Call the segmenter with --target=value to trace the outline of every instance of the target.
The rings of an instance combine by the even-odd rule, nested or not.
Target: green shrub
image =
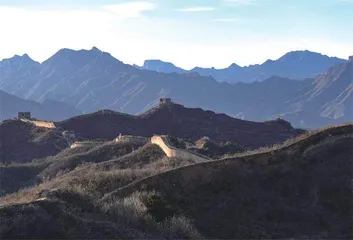
[[[151,195],[147,200],[146,205],[147,209],[147,213],[151,215],[155,220],[157,222],[162,222],[169,218],[173,216],[175,212],[161,197],[155,195]]]

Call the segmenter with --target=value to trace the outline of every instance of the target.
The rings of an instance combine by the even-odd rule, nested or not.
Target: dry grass
[[[39,198],[39,194],[41,190],[42,189],[38,186],[34,187],[32,187],[27,189],[23,189],[15,193],[9,194],[6,195],[0,198],[0,206],[12,205],[15,204],[28,203],[33,201]]]
[[[139,149],[117,159],[109,161],[102,161],[111,157],[104,158],[106,152],[102,150],[103,156],[99,154],[101,163],[97,163],[90,161],[90,154],[84,153],[77,154],[86,162],[78,164],[69,171],[62,167],[55,171],[55,177],[47,178],[42,178],[43,182],[33,187],[26,188],[14,193],[8,194],[0,199],[0,206],[22,203],[28,203],[40,198],[40,193],[48,189],[67,189],[74,192],[91,196],[98,199],[105,194],[131,183],[149,176],[156,175],[160,173],[171,169],[190,164],[192,162],[174,158],[170,159],[166,157],[162,151],[154,145],[148,144]],[[54,167],[51,164],[42,171],[46,173]],[[45,162],[38,163],[26,164],[32,166],[35,164],[42,166]],[[120,147],[122,150],[126,143],[122,143]],[[64,162],[59,162],[61,166],[66,166]],[[50,159],[56,163],[59,159]],[[39,176],[43,176],[42,172]],[[17,166],[22,168],[22,165]]]
[[[137,238],[198,239],[202,237],[199,231],[212,235],[211,213],[206,221],[200,221],[206,228],[199,228],[200,222],[194,223],[189,219],[203,219],[197,215],[199,211],[211,211],[219,221],[215,231],[221,231],[223,226],[227,231],[233,232],[230,227],[232,223],[244,236],[258,236],[247,232],[247,226],[242,227],[240,222],[233,223],[224,221],[225,226],[219,224],[222,220],[216,209],[221,209],[227,218],[228,210],[222,210],[223,206],[233,206],[232,219],[234,214],[238,214],[235,220],[244,218],[249,224],[253,224],[254,219],[245,217],[252,212],[243,212],[242,207],[230,205],[236,201],[240,201],[246,208],[251,203],[263,204],[263,210],[270,206],[275,210],[268,213],[270,217],[275,218],[277,213],[286,218],[287,209],[285,204],[278,199],[286,197],[280,191],[287,191],[286,185],[276,181],[274,176],[281,175],[281,179],[293,178],[293,186],[301,180],[297,175],[297,167],[301,171],[306,171],[309,179],[311,168],[304,168],[305,161],[297,160],[297,156],[289,153],[299,153],[299,157],[306,155],[315,156],[314,152],[321,151],[328,145],[334,145],[339,140],[353,136],[353,124],[347,124],[336,127],[331,127],[308,133],[287,141],[283,144],[238,155],[240,160],[245,156],[253,162],[247,161],[234,161],[234,157],[183,168],[179,167],[190,165],[190,161],[182,161],[178,159],[167,159],[157,146],[148,144],[138,149],[114,158],[105,151],[90,150],[76,154],[83,159],[66,172],[64,167],[58,168],[55,176],[50,179],[46,179],[38,185],[18,191],[0,198],[0,209],[10,209],[8,205],[29,203],[33,205],[46,192],[47,201],[53,203],[49,212],[37,206],[33,214],[39,213],[49,215],[59,212],[58,208],[65,208],[73,222],[63,217],[63,225],[58,227],[61,232],[67,232],[73,239],[80,235],[74,235],[76,224],[90,220],[98,223],[105,222],[114,229],[124,230],[124,235],[112,235],[121,238]],[[159,196],[172,211],[167,212],[164,219],[160,222],[151,208],[150,201],[153,196]],[[22,218],[16,215],[16,224],[27,224],[28,218]],[[52,158],[46,161],[53,163],[63,159],[67,156],[67,152],[61,155],[58,159]],[[25,165],[26,167],[43,167],[45,161]],[[126,190],[124,194],[111,197],[102,197],[114,192],[122,192]],[[11,165],[2,167],[20,170],[24,165]],[[2,228],[1,232],[11,228],[11,219],[6,219],[7,228]],[[332,174],[333,168],[341,169],[337,164],[330,166],[328,173]],[[263,192],[264,187],[275,186],[280,190],[272,192],[272,187]],[[298,191],[306,192],[301,183],[296,185]],[[260,161],[277,164],[252,164]],[[157,211],[165,212],[162,206],[157,206]],[[289,212],[300,215],[294,208]],[[104,227],[99,227],[96,231],[104,231]],[[259,198],[263,198],[267,201],[257,202]],[[323,184],[331,183],[322,178]],[[190,209],[178,210],[189,205]],[[279,194],[277,198],[272,199],[273,194]],[[291,198],[287,198],[289,207],[291,203]],[[260,158],[257,153],[266,153]],[[269,199],[277,203],[273,206]],[[345,194],[337,190],[336,194]],[[255,224],[253,230],[257,227],[263,227]],[[325,165],[320,166],[326,171]],[[321,194],[327,194],[323,189]],[[277,211],[281,205],[284,208]],[[292,174],[285,175],[292,170]],[[295,200],[301,201],[301,197]],[[314,214],[317,208],[313,208]],[[344,177],[341,182],[345,183]],[[249,201],[250,196],[254,197]],[[106,151],[111,152],[111,148]]]
[[[102,205],[102,211],[111,217],[109,218],[118,224],[118,225],[126,227],[132,227],[138,229],[143,232],[151,233],[160,237],[170,239],[200,239],[202,238],[190,220],[184,216],[172,215],[162,222],[157,222],[149,212],[149,208],[146,204],[150,198],[157,193],[153,192],[134,192],[129,196],[115,201],[107,202]]]
[[[295,145],[299,146],[301,148],[315,144],[327,138],[331,138],[331,137],[336,135],[341,136],[352,133],[353,131],[353,123],[349,122],[344,124],[332,126],[327,126],[323,128],[310,131],[293,138],[288,139],[282,144],[276,144],[271,146],[258,148],[258,149],[246,151],[246,152],[234,154],[227,154],[222,158],[225,159],[230,158],[247,156],[256,154],[269,153],[277,151],[284,149],[287,149]]]

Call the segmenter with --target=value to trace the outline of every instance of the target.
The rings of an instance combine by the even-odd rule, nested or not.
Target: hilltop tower
[[[171,104],[172,103],[171,98],[160,98],[160,105],[165,104]]]
[[[18,119],[31,119],[31,112],[18,112]]]

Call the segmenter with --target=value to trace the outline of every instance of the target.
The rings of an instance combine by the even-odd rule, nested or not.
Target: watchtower
[[[18,119],[31,119],[31,112],[18,112]]]
[[[172,103],[171,98],[160,98],[160,104],[171,104]]]

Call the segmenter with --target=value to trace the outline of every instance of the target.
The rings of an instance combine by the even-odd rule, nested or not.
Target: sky
[[[161,59],[187,69],[197,66],[223,68],[235,63],[242,66],[261,63],[268,59],[277,59],[287,52],[295,50],[308,50],[332,56],[347,58],[353,54],[353,0],[59,0],[0,0],[0,59],[11,57],[16,54],[21,55],[26,53],[35,60],[41,62],[48,58],[61,48],[82,49],[89,49],[95,46],[101,50],[109,53],[125,63],[142,65],[145,59]]]

